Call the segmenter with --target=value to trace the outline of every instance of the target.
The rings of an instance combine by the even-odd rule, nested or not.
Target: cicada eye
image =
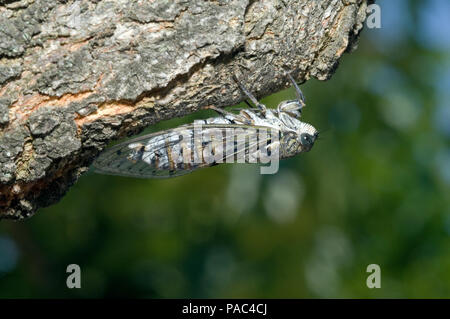
[[[314,140],[313,136],[307,133],[302,133],[300,137],[301,144],[305,147],[310,147],[314,144]]]

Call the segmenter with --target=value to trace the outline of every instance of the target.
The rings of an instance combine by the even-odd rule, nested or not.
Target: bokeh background
[[[303,112],[304,119],[323,131],[312,152],[282,162],[279,173],[271,176],[259,174],[258,167],[246,165],[223,165],[171,180],[141,180],[88,173],[83,176],[60,203],[39,211],[35,217],[22,223],[0,222],[0,297],[18,298],[35,297],[53,298],[78,297],[222,298],[239,297],[303,298],[450,297],[450,2],[446,0],[413,1],[399,0],[379,0],[382,10],[382,29],[364,29],[357,51],[343,57],[335,75],[327,82],[311,80],[302,86],[309,106]],[[82,289],[66,289],[66,266],[73,263],[80,265],[82,273]],[[381,265],[382,289],[368,289],[366,267],[373,263]],[[155,125],[150,131],[172,127],[212,113],[205,112]],[[275,107],[280,100],[294,97],[293,90],[287,90],[265,98],[262,102]]]

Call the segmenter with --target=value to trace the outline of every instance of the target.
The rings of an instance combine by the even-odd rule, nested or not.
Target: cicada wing
[[[164,160],[165,149],[170,148],[181,142],[180,133],[185,132],[190,132],[191,128],[182,126],[183,127],[158,132],[138,137],[124,142],[107,149],[99,155],[92,165],[95,172],[103,174],[125,176],[140,178],[161,178],[175,176],[173,171],[169,170],[159,169],[159,164],[158,160],[147,162],[151,153],[160,154],[161,159]],[[177,175],[189,173],[189,171],[182,172],[180,170]]]
[[[197,169],[223,163],[239,162],[239,158],[247,158],[243,162],[252,162],[251,158],[255,156],[262,141],[257,138],[259,132],[271,130],[267,127],[232,124],[204,124],[199,127],[193,124],[143,136],[117,145],[107,150],[99,156],[93,165],[96,172],[106,174],[136,177],[141,178],[165,178],[183,175],[191,172]],[[270,139],[271,134],[263,135]]]

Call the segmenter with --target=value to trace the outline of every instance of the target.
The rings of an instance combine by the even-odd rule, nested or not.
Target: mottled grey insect
[[[276,110],[270,109],[258,102],[254,96],[235,78],[240,88],[254,104],[256,108],[246,101],[250,108],[241,110],[238,114],[214,107],[208,107],[219,113],[219,116],[202,120],[197,120],[193,123],[175,128],[146,135],[125,142],[108,149],[97,158],[93,165],[96,171],[100,173],[145,178],[159,178],[179,176],[200,168],[216,165],[222,163],[261,163],[276,162],[276,168],[261,173],[275,173],[278,169],[278,160],[290,157],[300,153],[309,151],[318,137],[319,133],[312,125],[299,120],[305,101],[304,95],[289,73],[288,76],[296,91],[297,99],[284,101],[279,104]]]

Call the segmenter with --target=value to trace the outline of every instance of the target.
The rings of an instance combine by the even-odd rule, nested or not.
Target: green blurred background
[[[4,221],[0,223],[0,297],[86,297],[217,298],[240,297],[254,298],[355,297],[450,297],[450,2],[446,0],[415,1],[379,0],[382,10],[382,29],[364,29],[358,50],[343,57],[335,75],[327,82],[311,80],[302,86],[308,105],[302,118],[324,132],[311,152],[283,161],[277,175],[260,175],[258,167],[246,165],[225,165],[203,170],[178,178],[166,180],[142,180],[89,173],[82,177],[60,203],[40,211],[32,219],[19,223]],[[82,273],[82,289],[67,289],[66,284],[66,266],[74,263],[80,265]],[[381,289],[368,289],[366,267],[374,263],[381,266]],[[205,112],[155,125],[151,131],[175,126],[212,113]],[[293,90],[287,90],[265,98],[263,102],[274,108],[280,100],[294,97]]]

